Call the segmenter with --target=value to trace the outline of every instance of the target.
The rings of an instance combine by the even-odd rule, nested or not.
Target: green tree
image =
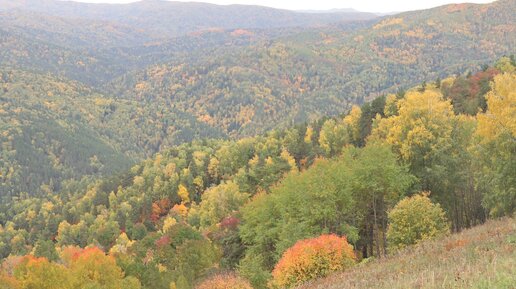
[[[248,194],[239,192],[239,187],[231,181],[229,181],[208,189],[203,194],[199,210],[200,218],[200,225],[205,228],[218,223],[225,217],[238,210],[245,202],[249,198]]]
[[[47,260],[56,262],[59,258],[59,256],[55,248],[55,244],[52,241],[48,240],[38,240],[36,243],[34,250],[34,256],[37,257],[45,257]]]
[[[99,215],[96,219],[94,223],[90,228],[90,238],[91,242],[97,241],[96,242],[105,249],[108,250],[115,244],[116,240],[120,234],[120,229],[118,223],[114,221],[110,220],[106,220],[105,216]]]
[[[357,230],[354,226],[354,212],[353,208],[355,204],[349,185],[348,166],[343,160],[319,160],[309,169],[300,173],[292,172],[277,186],[268,195],[262,194],[256,196],[242,208],[242,224],[239,231],[243,244],[247,246],[247,251],[239,266],[239,272],[251,281],[253,285],[261,289],[265,283],[260,284],[280,258],[283,252],[299,240],[317,236],[323,233],[335,233],[348,236],[350,240],[356,241],[358,237]]]
[[[349,142],[349,138],[347,132],[346,125],[340,120],[328,119],[330,120],[325,121],[321,129],[319,137],[319,144],[325,153],[325,157],[332,157],[336,155],[340,154],[343,149],[345,144]]]
[[[516,209],[516,157],[516,105],[516,74],[509,74],[505,74],[496,76],[493,83],[493,90],[486,95],[488,108],[486,113],[477,115],[478,121],[477,134],[480,138],[479,142],[479,146],[476,151],[479,158],[477,182],[485,191],[483,202],[485,206],[493,216],[512,215]]]
[[[364,247],[364,252],[367,255],[372,255],[374,245],[377,257],[386,254],[386,244],[387,212],[390,209],[408,192],[415,180],[413,176],[408,172],[408,166],[399,166],[396,156],[388,145],[374,144],[369,144],[362,149],[349,148],[344,154],[343,162],[349,164],[349,183],[355,202],[356,215],[361,221],[362,232]]]
[[[464,186],[466,182],[471,182],[466,175],[460,177],[460,181],[458,181],[460,170],[468,170],[472,167],[467,165],[467,150],[471,140],[471,135],[468,136],[468,121],[462,121],[460,117],[455,115],[450,101],[444,100],[442,95],[437,91],[429,89],[422,93],[415,91],[408,92],[403,99],[398,100],[398,114],[387,118],[379,118],[375,120],[375,126],[368,141],[378,141],[390,144],[403,162],[409,165],[410,172],[418,178],[419,189],[425,191],[432,191],[432,198],[441,204],[451,219],[455,230],[459,230],[467,224],[466,217],[463,213],[459,213],[456,207],[464,198],[475,198],[476,193],[472,186]]]
[[[418,243],[421,241],[441,236],[450,232],[449,224],[443,211],[439,204],[433,204],[428,197],[428,193],[422,193],[401,200],[388,214],[389,221],[389,225],[387,233],[387,238],[390,247],[395,249]]]

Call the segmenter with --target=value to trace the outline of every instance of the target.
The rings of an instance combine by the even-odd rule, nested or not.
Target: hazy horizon
[[[389,2],[378,0],[348,0],[344,1],[334,0],[303,1],[289,0],[283,0],[279,1],[271,0],[217,0],[189,1],[173,0],[179,2],[202,2],[223,5],[230,5],[234,4],[247,5],[256,5],[289,10],[311,10],[315,11],[320,10],[345,9],[351,8],[360,11],[367,12],[386,13],[408,11],[426,9],[448,4],[457,3],[478,3],[476,4],[495,2],[491,0],[453,1],[447,0],[409,1],[405,0],[393,2]],[[120,4],[138,2],[142,0],[64,0],[69,1],[92,3],[103,3]]]

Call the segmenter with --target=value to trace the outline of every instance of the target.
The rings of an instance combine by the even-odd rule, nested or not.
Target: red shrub
[[[221,230],[222,229],[228,229],[232,230],[236,228],[239,225],[240,221],[237,217],[231,216],[223,219],[220,223]]]
[[[169,236],[162,236],[162,237],[155,241],[155,243],[156,247],[160,248],[166,246],[167,246],[171,244],[171,240]]]

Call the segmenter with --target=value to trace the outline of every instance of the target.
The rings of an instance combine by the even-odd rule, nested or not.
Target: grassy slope
[[[319,280],[301,287],[313,289],[321,288],[328,289],[355,288],[494,288],[516,288],[516,220],[513,218],[493,221],[438,240],[430,241],[414,246],[393,254],[387,258],[362,264],[347,272],[336,274],[327,278]]]

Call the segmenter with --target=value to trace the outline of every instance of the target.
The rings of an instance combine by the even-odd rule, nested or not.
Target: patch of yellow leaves
[[[395,25],[399,25],[403,23],[403,18],[399,17],[395,18],[389,18],[384,20],[377,24],[372,28],[377,29],[383,28],[389,26]]]

